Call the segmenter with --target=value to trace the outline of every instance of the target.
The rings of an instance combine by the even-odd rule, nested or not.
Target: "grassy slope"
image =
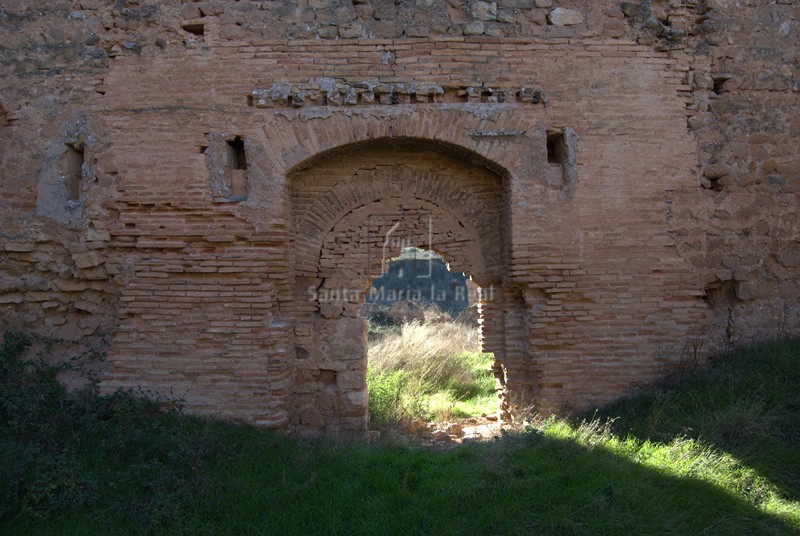
[[[146,533],[201,534],[796,534],[800,529],[797,435],[800,357],[800,341],[777,344],[718,360],[711,369],[640,398],[621,402],[604,413],[620,417],[609,427],[548,420],[531,430],[482,445],[472,445],[445,452],[376,445],[303,444],[250,428],[177,415],[149,416],[135,404],[103,402],[94,419],[78,419],[70,433],[61,433],[41,449],[60,453],[72,461],[50,475],[80,491],[52,501],[23,496],[16,509],[6,509],[0,531],[7,534],[85,534]],[[765,419],[740,439],[727,424],[732,408],[765,408],[755,417]],[[31,441],[54,436],[50,432],[30,433]]]
[[[693,371],[635,398],[621,401],[604,409],[598,416],[616,419],[612,430],[619,435],[631,435],[666,442],[678,437],[696,438],[729,453],[757,471],[780,488],[792,500],[800,500],[800,342],[785,341],[747,348],[717,359],[699,373]]]

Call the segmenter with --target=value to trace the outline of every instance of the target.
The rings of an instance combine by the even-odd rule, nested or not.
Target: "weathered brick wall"
[[[369,278],[381,273],[377,236],[398,223],[402,240],[434,248],[492,292],[483,305],[484,347],[495,354],[506,405],[536,403],[542,411],[604,403],[656,377],[691,353],[800,331],[798,107],[798,8],[790,2],[660,1],[633,3],[540,0],[391,2],[383,0],[284,2],[24,1],[0,8],[0,217],[3,223],[0,292],[4,322],[106,350],[102,387],[140,386],[185,399],[189,408],[303,433],[361,434],[366,422],[365,339],[358,291],[343,301],[321,299],[308,288],[367,290]]]
[[[686,81],[692,86],[691,98],[687,100],[688,128],[697,141],[701,189],[674,192],[675,235],[680,254],[690,262],[704,282],[713,319],[708,333],[721,345],[740,344],[755,338],[774,337],[797,331],[800,324],[798,262],[800,167],[796,138],[800,128],[798,96],[800,89],[800,59],[798,55],[798,22],[800,10],[796,2],[752,2],[709,2],[709,9],[698,18],[686,51],[692,55]]]

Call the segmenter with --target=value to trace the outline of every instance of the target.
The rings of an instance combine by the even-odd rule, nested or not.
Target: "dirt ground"
[[[503,422],[497,414],[436,423],[426,423],[418,420],[403,424],[400,428],[370,432],[370,442],[382,441],[424,446],[441,450],[451,449],[463,444],[486,441],[490,441],[502,435],[503,430],[509,428],[511,424]]]

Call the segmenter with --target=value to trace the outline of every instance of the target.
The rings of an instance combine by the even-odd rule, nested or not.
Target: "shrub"
[[[26,354],[35,340],[33,336],[6,331],[0,345],[0,425],[3,431],[0,443],[0,455],[4,461],[0,466],[0,487],[2,494],[0,505],[0,517],[18,510],[35,517],[85,501],[92,486],[91,480],[82,476],[77,461],[61,447],[76,434],[74,423],[85,409],[78,394],[71,397],[56,379],[57,374],[71,365],[49,365],[41,355],[26,359]]]
[[[0,344],[0,460],[0,521],[11,517],[33,519],[50,516],[82,506],[90,508],[102,500],[103,488],[109,480],[125,484],[114,493],[144,491],[136,503],[119,502],[114,508],[123,508],[122,516],[137,520],[138,526],[154,528],[174,515],[181,497],[195,493],[203,479],[186,460],[195,460],[209,448],[198,444],[191,432],[191,421],[180,421],[183,426],[167,421],[173,416],[159,412],[160,402],[140,391],[126,390],[99,397],[93,381],[84,389],[69,393],[57,379],[58,374],[67,370],[83,375],[81,368],[73,360],[52,365],[46,359],[51,343],[44,338],[6,331]],[[97,457],[115,461],[110,466],[97,462]],[[30,355],[36,345],[45,349],[38,354]]]

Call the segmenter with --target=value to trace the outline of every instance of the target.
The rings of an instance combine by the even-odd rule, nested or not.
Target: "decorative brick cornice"
[[[506,103],[513,102],[546,105],[547,100],[543,90],[534,84],[518,87],[482,86],[446,86],[412,81],[400,83],[384,83],[373,81],[348,82],[341,79],[315,77],[310,79],[305,83],[274,83],[270,87],[253,89],[247,97],[248,105],[260,108],[273,108],[313,106],[345,106],[444,103],[462,102],[479,103]]]

